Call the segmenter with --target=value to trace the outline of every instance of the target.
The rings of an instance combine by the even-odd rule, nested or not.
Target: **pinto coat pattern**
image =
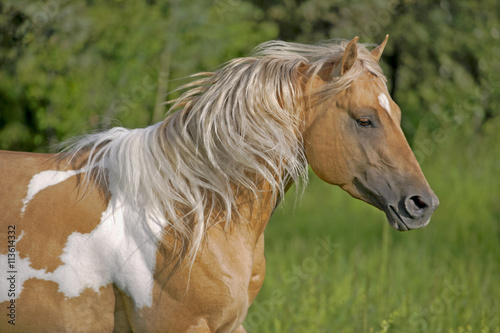
[[[76,139],[67,151],[57,155],[0,152],[0,228],[0,306],[7,314],[0,322],[0,331],[77,332],[244,332],[243,323],[248,309],[262,286],[265,274],[264,231],[271,214],[292,183],[305,184],[307,180],[307,163],[323,181],[341,187],[352,195],[384,211],[391,226],[402,231],[426,226],[438,203],[405,139],[400,127],[401,111],[390,97],[378,62],[387,40],[371,52],[355,38],[349,42],[308,45],[270,41],[258,47],[254,56],[232,60],[215,73],[203,73],[185,87],[187,91],[173,104],[172,113],[164,121],[146,128],[130,130],[117,128]]]

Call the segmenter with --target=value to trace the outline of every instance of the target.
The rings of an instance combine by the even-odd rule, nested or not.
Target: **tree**
[[[209,3],[190,0],[165,2],[155,1],[122,2],[116,1],[65,3],[55,0],[45,2],[19,1],[15,0],[0,7],[4,25],[0,26],[3,45],[0,54],[0,149],[47,151],[51,144],[78,134],[116,125],[116,121],[127,127],[145,126],[161,117],[167,108],[157,107],[158,102],[175,97],[175,93],[165,97],[165,73],[171,79],[170,90],[181,83],[176,79],[201,71],[214,70],[218,65],[234,57],[248,54],[254,46],[277,35],[277,30],[272,23],[259,22],[260,11],[250,4],[231,0]],[[167,58],[170,64],[164,66]],[[156,108],[157,116],[152,115]]]
[[[386,71],[392,96],[404,111],[403,126],[408,136],[412,137],[420,126],[432,130],[442,126],[455,125],[464,122],[473,123],[474,130],[479,130],[484,123],[498,115],[499,87],[493,74],[499,72],[500,36],[500,3],[492,0],[479,2],[394,0],[386,1],[352,1],[302,0],[273,1],[253,0],[252,2],[264,11],[266,20],[278,22],[280,39],[310,42],[324,39],[341,38],[349,39],[358,35],[363,43],[380,43],[387,33],[391,36],[384,53],[382,65]]]

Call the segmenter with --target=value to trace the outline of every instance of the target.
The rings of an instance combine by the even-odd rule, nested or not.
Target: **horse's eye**
[[[359,126],[364,127],[374,127],[374,126],[371,120],[367,118],[360,118],[356,120]]]

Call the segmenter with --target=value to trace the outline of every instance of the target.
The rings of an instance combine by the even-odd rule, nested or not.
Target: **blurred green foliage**
[[[500,24],[500,2],[492,0],[478,2],[413,0],[365,1],[290,0],[284,1],[243,0],[99,1],[68,2],[61,0],[34,1],[22,0],[9,0],[0,4],[0,149],[48,151],[53,143],[81,133],[110,127],[118,122],[127,127],[143,126],[160,120],[166,111],[159,103],[175,96],[166,94],[180,84],[179,79],[200,71],[211,70],[231,58],[247,55],[260,42],[277,38],[308,43],[330,38],[351,38],[358,35],[364,43],[380,43],[387,32],[391,36],[383,60],[392,95],[404,111],[403,127],[411,140],[421,126],[431,131],[452,121],[457,114],[465,115],[474,130],[480,131],[484,123],[498,115],[499,93],[495,73],[500,72]]]
[[[365,1],[359,0],[347,1],[310,0],[306,1],[275,1],[253,0],[265,11],[267,20],[277,22],[281,39],[308,42],[324,39],[360,37],[360,41],[366,43],[380,43],[386,34],[391,35],[383,57],[392,97],[401,107],[404,113],[403,126],[407,135],[412,138],[420,125],[432,130],[439,127],[458,111],[468,113],[475,129],[479,130],[483,123],[499,114],[497,106],[500,101],[500,83],[495,74],[500,72],[500,23],[500,1],[490,0],[477,2],[467,1],[437,1],[429,0],[419,1],[411,0]]]
[[[199,1],[172,1],[168,2],[138,1],[67,2],[58,0],[40,1],[15,1],[0,4],[0,42],[2,49],[0,53],[0,149],[47,151],[53,143],[81,133],[115,125],[115,120],[127,127],[145,126],[155,120],[154,113],[159,83],[163,79],[178,79],[200,71],[212,70],[229,59],[247,54],[259,43],[274,38],[278,32],[275,24],[259,21],[264,13],[251,4],[230,2],[218,4]],[[163,102],[169,96],[163,95],[158,98]],[[163,106],[162,115],[167,110]]]

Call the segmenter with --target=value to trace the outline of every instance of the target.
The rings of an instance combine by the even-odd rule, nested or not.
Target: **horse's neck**
[[[263,180],[258,183],[261,197],[256,201],[255,197],[247,196],[240,196],[238,199],[238,210],[249,224],[253,232],[256,242],[264,231],[273,213],[284,198],[283,196],[291,188],[294,183],[292,179],[289,179],[283,187],[284,189],[282,196],[279,191],[274,192],[269,182]],[[280,179],[286,179],[284,176]]]

